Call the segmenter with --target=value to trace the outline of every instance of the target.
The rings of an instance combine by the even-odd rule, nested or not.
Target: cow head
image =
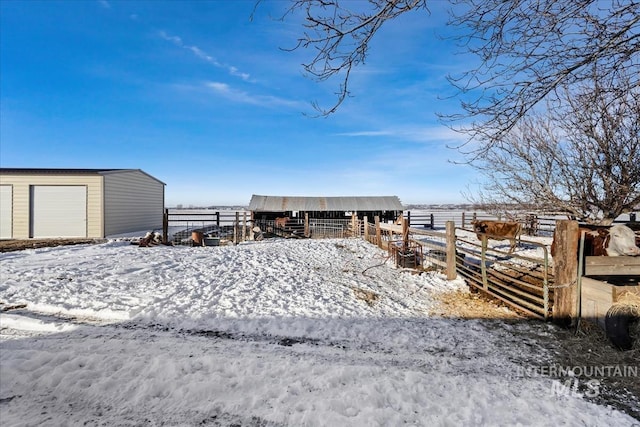
[[[472,220],[471,223],[474,232],[479,233],[485,233],[487,228],[487,223],[483,221],[477,220]]]
[[[640,256],[640,249],[635,243],[636,236],[632,229],[624,225],[615,225],[609,229],[609,239],[608,246],[606,249],[607,255],[612,256]]]

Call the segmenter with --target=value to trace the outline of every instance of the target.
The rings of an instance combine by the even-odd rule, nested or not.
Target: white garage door
[[[87,237],[87,186],[32,186],[31,202],[32,206],[31,214],[32,237],[36,238],[59,237]]]
[[[8,185],[2,185],[0,188],[0,239],[12,239],[12,186]]]

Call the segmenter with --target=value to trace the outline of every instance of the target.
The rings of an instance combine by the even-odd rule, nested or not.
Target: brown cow
[[[516,246],[516,239],[519,239],[520,235],[522,232],[522,225],[517,222],[506,222],[490,220],[473,220],[471,223],[473,229],[477,234],[477,239],[482,240],[483,234],[486,234],[488,239],[499,240],[510,240],[510,248],[509,253],[514,253]]]
[[[579,239],[582,233],[585,232],[584,256],[640,256],[640,249],[635,242],[637,238],[632,229],[624,225],[615,225],[611,227],[596,227],[592,228],[582,227],[578,228],[578,235],[573,237]],[[555,256],[556,248],[555,234],[551,247],[551,251],[552,257]]]
[[[288,217],[277,217],[275,220],[275,227],[278,228],[285,228],[286,225],[290,218]]]

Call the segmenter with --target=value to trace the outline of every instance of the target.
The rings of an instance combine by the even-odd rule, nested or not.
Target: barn
[[[381,221],[395,221],[402,213],[404,208],[397,196],[376,196],[328,197],[278,196],[253,195],[250,202],[249,209],[252,213],[253,218],[257,220],[272,220],[277,217],[304,218],[306,213],[312,219],[343,219],[350,218],[355,213],[360,220],[366,215],[371,221],[377,215]]]
[[[53,238],[98,238],[130,232],[148,230],[162,227],[165,183],[139,169],[46,169],[0,168],[0,239]]]

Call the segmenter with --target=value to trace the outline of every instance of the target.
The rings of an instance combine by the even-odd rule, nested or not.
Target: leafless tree
[[[462,50],[478,57],[480,65],[459,75],[448,76],[457,89],[463,113],[444,117],[456,123],[472,123],[464,128],[474,140],[484,142],[467,146],[467,154],[477,153],[493,143],[543,101],[555,96],[558,88],[587,80],[595,63],[603,76],[618,70],[626,70],[633,76],[632,87],[640,86],[640,0],[576,0],[568,1],[546,0],[451,0],[451,18],[449,24],[458,27],[459,34],[456,38]],[[334,113],[349,94],[349,78],[353,68],[365,62],[371,40],[385,23],[411,11],[429,12],[427,0],[292,0],[286,14],[304,12],[305,31],[292,49],[306,48],[313,52],[312,60],[302,65],[309,75],[321,81],[337,76],[340,80],[336,103],[328,108],[316,107],[322,115]]]
[[[533,208],[562,210],[575,217],[593,222],[605,222],[639,205],[640,157],[638,144],[640,108],[640,0],[451,0],[451,17],[449,23],[458,29],[457,41],[462,50],[476,56],[479,61],[476,66],[459,75],[449,76],[449,80],[458,90],[462,113],[442,117],[445,122],[467,133],[469,142],[456,147],[471,165],[483,171],[488,180],[479,197],[484,202],[525,204]],[[322,81],[336,76],[341,79],[335,105],[325,109],[316,106],[321,115],[334,113],[349,94],[349,80],[352,69],[365,61],[371,39],[385,23],[411,11],[428,11],[428,0],[292,0],[287,13],[304,12],[306,29],[294,47],[313,50],[313,57],[303,68],[313,77]]]
[[[566,87],[558,91],[561,104],[549,106],[545,113],[526,117],[497,143],[480,155],[473,164],[487,179],[471,199],[499,211],[515,205],[537,211],[560,211],[578,219],[592,223],[609,224],[621,214],[632,211],[640,205],[640,88],[632,81],[636,76],[623,75],[608,78],[596,77],[592,84],[582,83],[578,89]]]
[[[591,81],[594,67],[602,80],[624,71],[629,77],[629,88],[640,87],[640,2],[635,0],[579,0],[567,1],[543,0],[453,0],[455,10],[463,11],[453,16],[450,24],[466,29],[458,39],[465,48],[480,59],[480,65],[458,76],[450,76],[449,80],[458,88],[464,113],[447,117],[456,120],[473,119],[473,123],[465,129],[475,139],[485,143],[470,149],[471,154],[489,147],[543,101],[557,100],[558,89]]]

